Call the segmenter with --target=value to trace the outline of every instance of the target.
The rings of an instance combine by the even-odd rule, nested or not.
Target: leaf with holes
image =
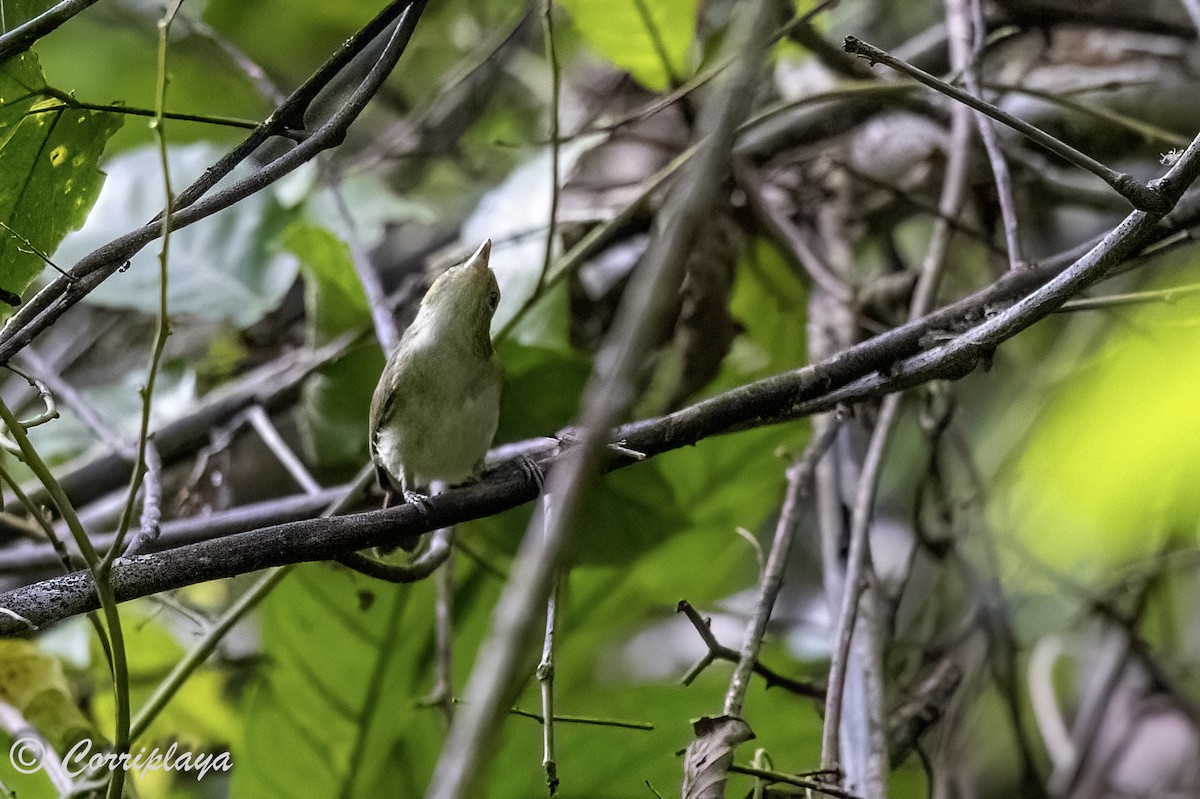
[[[0,65],[0,223],[0,286],[5,292],[4,299],[10,306],[46,266],[41,254],[53,252],[66,234],[82,225],[96,199],[105,175],[96,167],[107,141],[123,122],[118,114],[65,107],[62,101],[46,95],[41,70],[35,57],[28,51]],[[0,306],[0,316],[10,309]]]

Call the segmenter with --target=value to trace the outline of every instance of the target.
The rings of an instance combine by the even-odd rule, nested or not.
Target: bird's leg
[[[380,486],[384,492],[384,499],[382,507],[385,510],[395,504],[395,489],[386,471],[381,466],[376,466],[376,475]]]

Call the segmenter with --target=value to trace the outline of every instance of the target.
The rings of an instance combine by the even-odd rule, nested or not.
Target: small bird
[[[449,269],[435,281],[423,299],[416,316],[387,362],[373,396],[370,411],[370,450],[380,483],[386,493],[385,508],[393,503],[397,486],[407,501],[420,503],[434,481],[453,486],[476,474],[496,432],[499,416],[500,374],[490,336],[490,323],[501,297],[497,281],[489,266],[491,241],[485,241],[465,263]]]

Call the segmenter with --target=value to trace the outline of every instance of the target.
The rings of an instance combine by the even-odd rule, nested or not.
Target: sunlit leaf
[[[621,0],[617,2],[604,2],[600,0],[562,0],[562,4],[568,11],[585,40],[598,52],[629,73],[647,88],[661,91],[674,81],[687,77],[689,62],[688,58],[694,33],[699,3],[695,0]]]
[[[1094,360],[1081,366],[1050,393],[1029,437],[1010,463],[991,508],[995,519],[1014,528],[1023,547],[1055,568],[1075,573],[1153,553],[1170,535],[1194,532],[1200,512],[1200,494],[1195,489],[1195,465],[1200,456],[1200,426],[1196,422],[1196,397],[1200,387],[1200,359],[1196,359],[1194,342],[1200,323],[1200,300],[1194,295],[1170,303],[1150,304],[1122,312]]]

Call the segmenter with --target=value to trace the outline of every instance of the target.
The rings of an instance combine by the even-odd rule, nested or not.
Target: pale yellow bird
[[[421,302],[418,313],[387,362],[373,396],[370,412],[370,451],[382,486],[387,494],[385,505],[391,505],[397,487],[408,501],[419,501],[435,481],[450,485],[461,483],[476,474],[495,435],[499,418],[500,374],[490,336],[490,323],[501,297],[497,281],[489,266],[491,242],[486,240],[465,263],[451,268],[437,278]]]

